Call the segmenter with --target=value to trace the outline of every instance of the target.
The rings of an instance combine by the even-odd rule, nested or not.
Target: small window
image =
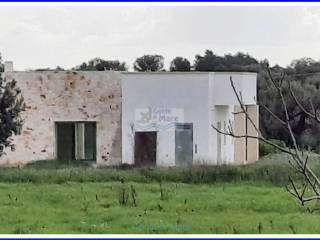
[[[76,160],[95,161],[96,157],[96,122],[56,122],[56,133],[57,159],[64,161]]]

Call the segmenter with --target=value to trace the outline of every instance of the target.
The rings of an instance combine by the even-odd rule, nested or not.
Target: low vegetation
[[[320,233],[320,228],[318,224],[320,217],[319,204],[314,203],[301,207],[295,199],[290,196],[284,187],[288,182],[288,175],[294,174],[287,162],[288,158],[284,154],[276,153],[264,156],[258,163],[244,166],[222,166],[218,167],[202,166],[192,168],[146,169],[140,169],[123,166],[116,168],[95,169],[79,165],[66,165],[53,161],[44,161],[30,164],[22,168],[0,168],[0,233],[216,233],[220,234],[225,233],[233,234],[242,233]],[[313,154],[310,159],[310,163],[317,173],[320,173],[319,155]]]
[[[154,169],[146,168],[134,168],[125,165],[114,168],[100,168],[96,169],[81,165],[64,165],[55,161],[42,161],[33,163],[21,168],[0,168],[0,182],[15,183],[53,183],[58,184],[70,182],[98,182],[121,181],[143,183],[158,182],[162,181],[167,182],[173,182],[199,184],[206,183],[227,183],[255,182],[270,183],[276,186],[285,186],[288,182],[288,175],[294,176],[298,179],[300,178],[288,164],[289,156],[283,154],[277,153],[264,156],[260,161],[254,164],[239,166],[197,166],[190,168],[179,168],[175,167],[169,168],[158,168]],[[318,154],[312,154],[308,163],[312,166],[316,173],[320,175],[320,160]]]
[[[261,141],[259,143],[259,152],[260,156],[265,156],[271,154],[277,153],[281,153],[281,151],[276,148],[275,147]],[[269,139],[269,141],[281,147],[287,148],[285,142],[281,141],[282,140],[273,139]]]

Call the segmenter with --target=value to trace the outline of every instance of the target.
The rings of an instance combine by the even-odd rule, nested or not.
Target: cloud
[[[318,37],[320,36],[320,8],[316,7],[311,8],[309,7],[304,7],[303,9],[303,13],[302,22],[305,26],[310,27],[314,30],[313,33],[314,34]]]
[[[320,16],[319,8],[313,7],[258,7],[188,6],[183,7],[171,6],[90,6],[86,5],[72,6],[59,5],[51,6],[22,6],[14,5],[0,7],[0,50],[5,58],[13,60],[18,69],[62,66],[71,67],[98,56],[103,58],[124,60],[131,66],[136,57],[149,53],[157,53],[165,56],[167,67],[170,60],[176,56],[184,56],[193,61],[194,55],[198,53],[202,54],[207,47],[218,54],[233,53],[240,51],[247,52],[260,59],[267,58],[283,65],[289,64],[292,59],[306,55],[319,60],[319,53],[317,49],[320,33]]]

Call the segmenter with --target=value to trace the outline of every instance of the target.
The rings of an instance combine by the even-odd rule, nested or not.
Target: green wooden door
[[[67,162],[71,161],[75,159],[75,151],[74,153],[75,145],[75,130],[74,125],[75,124],[66,122],[67,123],[58,122],[60,123],[56,123],[57,146],[57,160],[65,162]]]

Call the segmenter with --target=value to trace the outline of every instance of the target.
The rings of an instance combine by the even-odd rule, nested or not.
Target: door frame
[[[58,158],[58,135],[57,133],[59,124],[69,123],[74,125],[74,129],[75,128],[75,124],[80,123],[94,123],[95,139],[94,159],[92,161],[82,160],[73,160],[80,162],[97,162],[97,147],[98,149],[97,142],[97,136],[98,138],[97,131],[97,126],[98,122],[96,121],[54,121],[54,142],[55,146],[54,147],[55,149],[54,156],[56,160],[60,160]],[[74,141],[74,148],[73,150],[75,155],[76,149],[76,144]],[[73,137],[75,138],[75,136]],[[75,141],[75,139],[73,140]],[[75,132],[75,129],[74,130]]]
[[[59,159],[58,153],[59,149],[58,145],[59,145],[58,129],[58,125],[61,124],[73,124],[73,148],[75,148],[75,136],[74,122],[70,121],[55,121],[54,124],[54,137],[55,151],[54,156],[56,160],[60,161],[63,159]],[[73,149],[73,158],[75,157],[75,149]],[[74,161],[75,159],[68,159],[68,163],[70,163],[70,161]]]
[[[193,165],[194,155],[194,131],[193,133],[194,126],[193,128],[194,124],[192,123],[175,123],[175,128],[174,135],[175,133],[174,142],[175,159],[175,166],[179,166],[179,164],[177,164],[176,149],[177,145],[176,147],[176,133],[177,127],[182,127],[186,129],[191,129],[191,133],[192,147],[192,154],[191,159],[192,157],[191,165]],[[185,128],[186,126],[191,127],[189,128]]]
[[[147,131],[136,131],[134,132],[134,136],[133,153],[134,157],[133,158],[133,164],[138,166],[136,162],[136,134],[143,133],[151,133],[155,134],[155,161],[154,165],[148,166],[139,166],[141,167],[156,167],[157,165],[158,146],[158,131],[156,130],[151,130]]]

